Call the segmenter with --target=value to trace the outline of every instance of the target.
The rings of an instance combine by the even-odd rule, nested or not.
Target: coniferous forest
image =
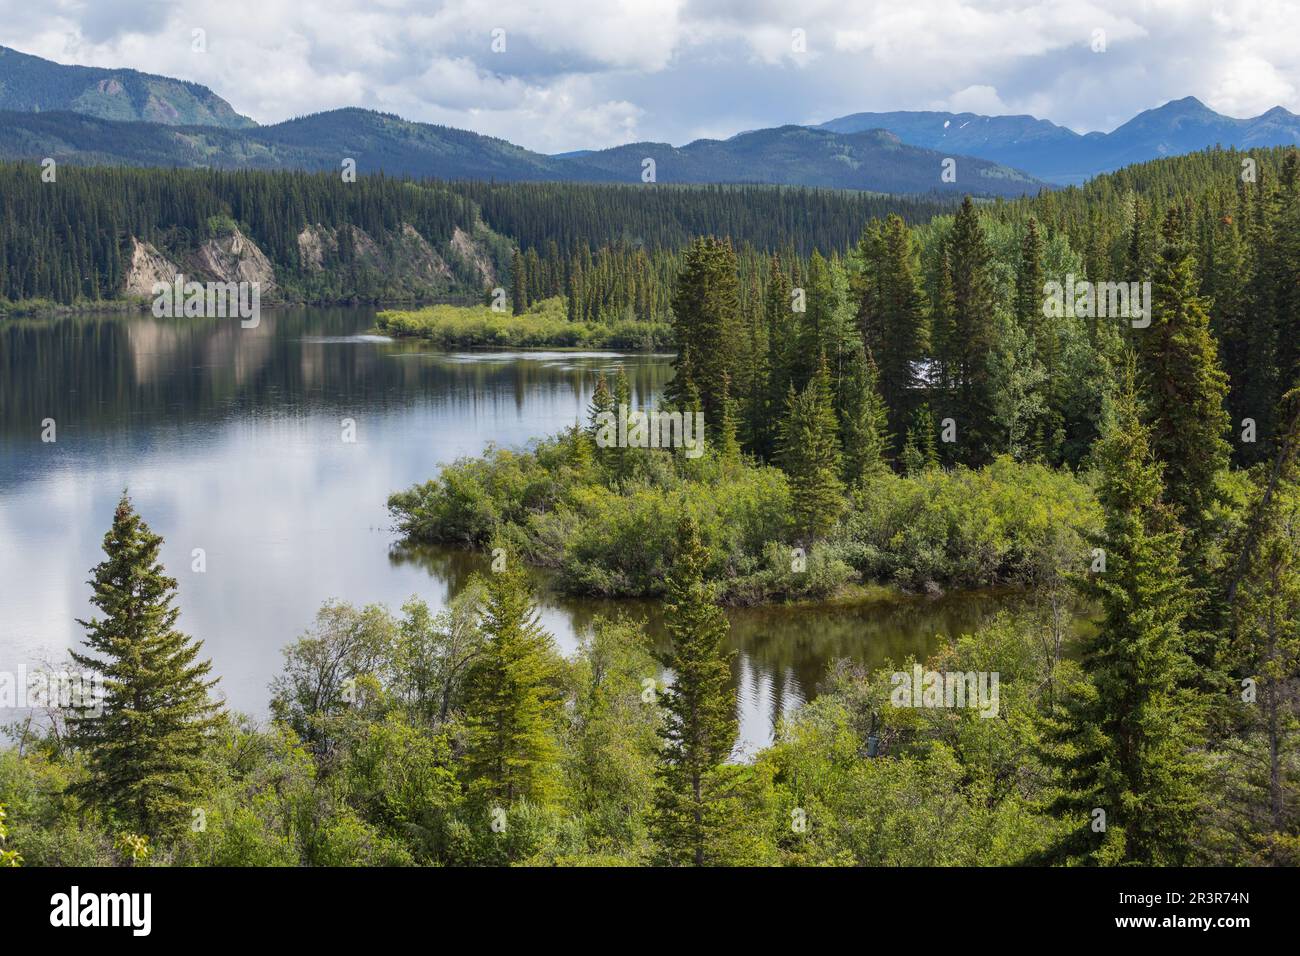
[[[705,422],[700,446],[608,440],[643,428],[627,377],[598,375],[585,420],[529,444],[459,459],[387,502],[407,543],[451,545],[491,558],[440,609],[415,596],[402,607],[329,601],[301,636],[288,635],[263,720],[225,707],[202,641],[179,621],[177,576],[160,559],[163,542],[125,493],[105,523],[102,561],[89,571],[93,609],[72,662],[105,678],[98,711],[51,705],[12,724],[0,764],[5,863],[37,865],[1293,865],[1300,860],[1300,494],[1296,335],[1300,322],[1300,163],[1295,150],[1210,151],[1164,159],[1021,201],[947,203],[771,189],[423,183],[364,176],[346,185],[312,174],[70,170],[57,192],[45,191],[30,166],[4,166],[0,285],[11,299],[112,299],[130,236],[174,249],[234,223],[292,277],[305,224],[392,234],[408,224],[437,249],[459,230],[492,234],[509,306],[381,313],[380,328],[419,335],[421,323],[531,323],[585,329],[571,344],[609,344],[590,330],[643,325],[673,354],[671,379],[652,411]],[[840,659],[822,675],[818,695],[782,718],[770,744],[740,757],[729,608],[851,600],[876,588],[918,594],[987,587],[1013,588],[1027,603],[934,651],[873,669]],[[634,612],[598,616],[576,653],[564,655],[538,617],[539,586],[567,595],[648,599],[660,606],[667,642],[657,647]],[[993,709],[944,705],[944,674],[999,676]],[[914,665],[940,681],[899,695]],[[1138,289],[1117,316],[1118,282]]]

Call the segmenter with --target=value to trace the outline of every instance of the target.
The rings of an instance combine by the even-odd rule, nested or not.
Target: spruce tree
[[[158,558],[163,539],[148,528],[124,493],[116,508],[112,525],[102,544],[106,558],[91,571],[92,603],[103,616],[77,622],[86,630],[85,652],[72,652],[73,661],[102,677],[104,698],[99,707],[71,711],[69,723],[72,744],[85,753],[90,776],[70,789],[88,802],[105,810],[115,821],[141,835],[160,836],[173,833],[189,823],[207,771],[203,752],[222,715],[209,693],[217,681],[209,678],[211,663],[198,657],[202,645],[176,629],[179,611],[174,605],[177,581],[167,576]]]
[[[612,476],[617,466],[616,461],[618,453],[617,447],[609,444],[607,440],[611,435],[611,425],[615,441],[617,437],[617,410],[615,398],[611,392],[603,370],[598,376],[588,411],[589,431],[592,439],[596,444],[596,458],[607,476]],[[602,447],[599,439],[603,431],[607,443]]]
[[[986,463],[992,449],[992,388],[989,361],[996,339],[995,310],[991,251],[978,213],[968,195],[955,217],[947,248],[951,268],[952,312],[947,341],[943,343],[941,359],[947,367],[947,376],[953,387],[953,416],[961,422],[964,438],[961,446],[965,461],[971,465]]]
[[[484,636],[480,654],[467,676],[464,709],[466,751],[464,765],[473,794],[508,803],[519,798],[542,803],[553,793],[558,749],[555,736],[562,704],[559,692],[559,664],[550,635],[542,628],[525,573],[514,567],[485,576],[479,626]]]
[[[841,454],[828,365],[823,357],[816,373],[801,393],[796,394],[791,386],[779,438],[779,464],[789,477],[791,486],[791,511],[796,530],[802,540],[809,542],[826,535],[835,527],[844,505]]]
[[[1239,755],[1240,778],[1231,810],[1236,818],[1248,820],[1250,833],[1262,835],[1258,845],[1248,848],[1265,861],[1275,863],[1297,862],[1296,834],[1300,832],[1300,762],[1296,758],[1300,729],[1300,494],[1293,461],[1289,462],[1273,494],[1266,497],[1265,488],[1256,488],[1255,533],[1233,607],[1230,663],[1240,677],[1241,695],[1235,708],[1236,738],[1230,752]]]
[[[1163,227],[1164,245],[1161,250],[1153,292],[1152,321],[1149,328],[1136,330],[1153,455],[1163,466],[1165,498],[1185,530],[1183,566],[1189,573],[1194,600],[1185,623],[1198,663],[1212,671],[1218,668],[1223,625],[1222,581],[1217,506],[1222,498],[1222,478],[1228,467],[1231,449],[1225,437],[1230,426],[1225,404],[1229,384],[1219,362],[1204,303],[1198,296],[1192,256],[1186,247],[1177,210],[1170,209]]]
[[[511,263],[512,295],[512,313],[518,315],[524,312],[528,306],[527,278],[525,274],[524,258],[516,248],[512,256]]]
[[[770,263],[768,279],[764,293],[764,317],[767,325],[768,361],[768,373],[766,386],[765,415],[767,426],[759,453],[766,461],[775,456],[777,431],[776,425],[784,411],[786,394],[794,379],[794,356],[797,345],[798,315],[793,311],[790,281],[779,256],[774,255]]]
[[[890,442],[886,409],[877,388],[878,377],[875,365],[865,348],[859,346],[852,357],[841,393],[840,421],[845,484],[850,487],[856,486],[865,479],[885,469]]]
[[[1194,750],[1198,719],[1194,699],[1179,687],[1192,670],[1180,625],[1190,605],[1186,576],[1178,564],[1181,530],[1162,496],[1161,465],[1153,456],[1149,430],[1143,423],[1131,365],[1120,393],[1116,396],[1094,455],[1100,474],[1099,498],[1105,513],[1104,529],[1096,541],[1105,564],[1082,586],[1086,595],[1098,604],[1102,617],[1095,633],[1083,640],[1081,664],[1086,681],[1056,720],[1052,735],[1060,748],[1049,759],[1063,770],[1065,790],[1051,808],[1078,826],[1053,849],[1056,857],[1095,864],[1180,865],[1188,859],[1197,818],[1200,765]]]
[[[858,318],[864,339],[879,370],[879,392],[888,411],[888,428],[894,434],[902,436],[911,417],[922,382],[917,370],[930,345],[927,307],[916,261],[916,250],[910,231],[899,216],[891,214],[883,224],[867,228],[859,244],[859,254],[863,264],[863,273],[857,278]]]
[[[729,242],[709,237],[696,240],[687,250],[673,296],[673,330],[678,352],[671,394],[680,395],[692,390],[697,393],[707,422],[721,422],[723,410],[723,382],[735,374],[737,350],[743,345],[739,279],[735,254]],[[688,355],[691,363],[689,369],[683,368],[683,362]]]
[[[667,583],[664,622],[672,643],[671,655],[672,685],[663,696],[665,718],[660,731],[663,743],[657,774],[657,789],[651,828],[663,863],[671,865],[704,865],[715,862],[725,850],[725,836],[735,827],[736,806],[721,766],[731,754],[738,732],[735,695],[731,685],[731,653],[725,647],[730,626],[705,579],[707,555],[693,517],[684,514],[678,522],[675,559]]]

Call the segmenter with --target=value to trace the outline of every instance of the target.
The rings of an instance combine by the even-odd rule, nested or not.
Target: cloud
[[[613,145],[640,138],[682,143],[703,133],[725,135],[760,126],[821,121],[853,111],[946,108],[959,111],[1032,113],[1081,131],[1112,128],[1142,110],[1191,94],[1232,115],[1254,115],[1278,104],[1300,112],[1300,45],[1294,44],[1294,3],[1261,0],[1224,4],[1209,0],[978,0],[809,0],[797,6],[777,0],[337,0],[326,7],[285,0],[49,0],[38,7],[19,0],[0,0],[7,45],[64,62],[129,67],[202,82],[262,123],[340,106],[365,106],[497,135],[545,152]],[[191,52],[191,31],[206,30],[207,53]],[[1093,31],[1105,32],[1105,52],[1092,50]],[[505,50],[492,49],[496,29],[504,30]],[[799,50],[794,31],[803,31],[807,48]]]
[[[1012,112],[1002,101],[994,87],[986,85],[972,85],[954,93],[946,102],[946,109],[951,112],[967,112],[991,115],[1000,115]]]

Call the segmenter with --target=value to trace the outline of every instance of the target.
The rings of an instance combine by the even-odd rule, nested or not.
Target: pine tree
[[[1065,791],[1053,804],[1054,813],[1079,824],[1054,850],[1057,857],[1099,864],[1179,865],[1188,858],[1197,817],[1200,764],[1194,752],[1197,707],[1180,685],[1191,671],[1180,626],[1190,603],[1185,575],[1178,564],[1181,530],[1162,497],[1161,464],[1153,458],[1149,430],[1142,422],[1131,365],[1094,452],[1100,472],[1099,498],[1105,512],[1104,530],[1097,541],[1105,563],[1083,588],[1099,606],[1103,617],[1095,633],[1083,641],[1081,666],[1087,680],[1053,728],[1056,743],[1063,747],[1050,757],[1064,771]]]
[[[724,852],[725,836],[734,826],[735,805],[720,766],[730,756],[738,733],[735,696],[731,686],[731,653],[725,648],[730,624],[713,599],[712,589],[705,581],[707,555],[693,517],[684,514],[677,525],[676,555],[667,584],[665,625],[672,642],[671,659],[672,685],[664,694],[663,746],[657,773],[658,785],[651,828],[663,862],[673,865],[713,863]]]
[[[779,438],[779,464],[789,477],[791,486],[791,511],[796,530],[803,540],[808,541],[823,537],[834,528],[844,506],[841,455],[828,366],[823,357],[816,374],[801,393],[796,394],[791,386]]]
[[[550,635],[541,627],[527,578],[521,568],[512,568],[485,576],[480,626],[485,637],[479,657],[467,675],[464,709],[466,736],[464,766],[473,792],[487,798],[508,802],[520,799],[543,803],[553,792],[555,764],[558,754],[555,735],[561,709],[558,662]]]
[[[943,344],[941,359],[947,367],[947,376],[954,388],[955,416],[961,420],[965,437],[962,444],[963,456],[968,464],[981,464],[988,460],[992,447],[992,387],[988,362],[996,340],[995,310],[991,266],[992,254],[977,211],[968,195],[956,215],[948,243],[952,285],[952,316],[948,341]]]
[[[678,351],[672,394],[679,395],[691,389],[697,392],[706,421],[721,421],[723,409],[723,382],[735,374],[737,349],[743,344],[739,278],[735,253],[728,242],[709,237],[696,240],[686,252],[673,297],[673,329]],[[691,359],[690,376],[688,380],[681,363],[686,354]]]
[[[859,244],[859,254],[863,263],[863,273],[858,278],[858,317],[864,340],[879,368],[879,392],[888,411],[888,428],[894,434],[902,436],[911,417],[922,382],[917,370],[930,345],[926,303],[916,262],[916,251],[910,231],[899,216],[891,214],[884,224],[867,228]]]
[[[512,313],[518,315],[526,311],[528,305],[527,278],[525,271],[524,258],[516,248],[513,254],[511,262],[512,297]]]
[[[615,469],[618,450],[616,446],[608,442],[611,437],[617,442],[617,409],[615,399],[610,391],[606,377],[603,371],[599,374],[589,407],[589,431],[592,439],[596,444],[596,457],[607,476],[612,475]]]
[[[1186,531],[1184,567],[1192,573],[1191,583],[1198,596],[1194,622],[1197,642],[1204,645],[1197,659],[1210,665],[1217,652],[1209,633],[1220,629],[1216,614],[1209,613],[1219,586],[1214,566],[1215,506],[1221,496],[1221,477],[1229,465],[1230,447],[1225,439],[1230,424],[1225,407],[1227,379],[1220,367],[1204,304],[1197,295],[1193,260],[1182,239],[1178,214],[1171,209],[1163,227],[1164,239],[1153,294],[1151,327],[1137,330],[1144,396],[1153,454],[1163,466],[1165,499]]]
[[[850,487],[856,486],[865,479],[886,469],[886,461],[890,443],[886,410],[877,388],[878,377],[875,365],[865,348],[859,346],[852,358],[841,394],[840,415],[845,484]]]
[[[69,721],[72,743],[86,754],[89,778],[72,786],[73,792],[108,812],[119,823],[145,836],[172,834],[188,823],[205,778],[204,750],[222,715],[209,693],[217,681],[209,678],[211,663],[198,657],[202,645],[175,629],[180,610],[174,606],[177,581],[167,576],[158,558],[163,539],[148,528],[124,492],[103,543],[106,558],[92,570],[92,603],[104,616],[77,623],[86,629],[85,653],[72,652],[73,661],[103,678],[104,699],[99,707],[72,711]]]
[[[1239,756],[1240,782],[1230,810],[1236,820],[1248,820],[1250,833],[1258,836],[1259,844],[1248,848],[1272,864],[1295,863],[1300,844],[1300,762],[1296,757],[1300,731],[1300,493],[1293,459],[1270,497],[1262,487],[1257,489],[1256,532],[1233,607],[1232,645],[1228,648],[1232,666],[1241,677],[1241,701],[1236,708],[1236,739],[1230,752]]]
[[[764,316],[768,330],[768,375],[765,402],[765,417],[768,424],[759,453],[766,461],[775,455],[777,429],[775,425],[783,413],[786,394],[794,379],[794,352],[797,347],[797,316],[792,309],[791,288],[789,278],[779,257],[774,255],[771,261],[764,296]]]

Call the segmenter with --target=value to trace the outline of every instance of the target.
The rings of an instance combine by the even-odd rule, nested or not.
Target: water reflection
[[[439,606],[462,586],[480,558],[455,551],[396,549],[384,503],[389,493],[432,476],[440,462],[479,453],[489,441],[513,447],[584,417],[597,371],[627,370],[638,403],[659,394],[671,373],[667,357],[592,353],[486,353],[447,355],[372,335],[373,312],[361,309],[310,309],[265,313],[257,329],[241,329],[237,320],[195,321],[121,315],[14,320],[0,324],[0,671],[59,654],[82,639],[74,618],[89,615],[87,579],[119,493],[128,487],[146,520],[166,539],[162,560],[180,583],[181,626],[204,641],[232,706],[263,714],[269,679],[281,664],[281,647],[302,632],[326,598],[385,603],[395,609],[413,593]],[[829,609],[747,609],[732,613],[743,736],[752,749],[769,738],[775,719],[815,692],[829,660],[846,655],[873,664],[930,649],[939,635],[968,630],[993,611],[994,603],[957,598],[936,604],[921,602]],[[542,620],[568,651],[596,614],[628,613],[648,620],[651,634],[662,643],[662,626],[654,603],[587,601],[549,596]],[[197,548],[206,551],[206,574],[189,570]],[[42,422],[54,419],[57,442],[41,442]],[[342,420],[355,421],[356,443],[342,441]]]

